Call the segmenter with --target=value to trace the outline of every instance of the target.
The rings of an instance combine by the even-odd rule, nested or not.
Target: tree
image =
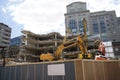
[[[20,51],[20,47],[18,46],[10,46],[8,52],[9,57],[11,58],[15,58],[19,52]]]

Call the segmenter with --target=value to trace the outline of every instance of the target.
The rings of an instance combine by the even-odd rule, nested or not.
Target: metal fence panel
[[[106,80],[120,80],[120,71],[119,62],[117,61],[118,62],[115,61],[113,62],[106,62],[104,63],[104,67],[106,78]]]
[[[73,61],[71,62],[65,62],[65,76],[64,80],[75,80],[75,73],[74,66],[74,62]]]
[[[28,77],[27,75],[28,79],[29,80],[36,80],[34,78],[35,74],[34,69],[34,64],[32,65],[28,65],[27,69],[28,67],[28,73],[27,71],[28,75]]]
[[[21,75],[22,77],[21,72],[21,66],[16,66],[16,75],[15,80],[21,80]]]
[[[27,78],[28,74],[28,69],[27,71],[28,65],[22,65],[21,68],[21,75],[20,80],[28,80],[28,76]]]
[[[83,79],[86,80],[95,80],[95,76],[94,72],[93,63],[89,61],[83,61]]]
[[[75,68],[75,72],[76,80],[83,80],[83,71],[82,64],[82,60],[77,60],[74,62]]]
[[[106,77],[105,74],[104,67],[104,63],[100,61],[94,61],[93,64],[94,62],[93,66],[94,68],[95,80],[106,80],[105,77]],[[94,77],[94,76],[93,75],[93,77]]]
[[[44,80],[43,77],[44,76],[43,73],[43,69],[41,64],[36,64],[35,67],[35,80]]]
[[[44,75],[42,76],[44,76],[43,80],[52,80],[52,76],[48,76],[48,67],[47,66],[51,63],[46,63],[48,64],[42,64],[44,72],[43,73]]]
[[[1,68],[0,66],[1,70],[1,73],[0,80],[5,80],[4,77],[5,79],[4,73],[5,75],[5,69],[3,68],[6,68],[2,66]]]

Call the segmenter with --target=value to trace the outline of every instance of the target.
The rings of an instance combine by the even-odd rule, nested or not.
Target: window
[[[79,21],[78,25],[79,23],[79,28],[83,28],[84,27],[83,22],[84,21]]]
[[[113,18],[111,18],[111,21],[113,21]]]
[[[84,25],[82,20],[81,19],[78,23],[79,28],[79,32],[80,34],[84,34]],[[88,30],[87,27],[86,29]]]
[[[108,22],[108,20],[105,21]]]
[[[105,17],[108,18],[108,16]]]
[[[92,20],[92,22],[97,23],[97,17],[93,17]]]
[[[98,25],[99,24],[95,23],[93,25],[93,32],[95,33],[99,33]]]
[[[72,29],[72,32],[76,32],[76,29]]]
[[[70,19],[72,16],[69,16]]]
[[[106,27],[104,22],[100,22],[101,33],[106,33]]]
[[[3,44],[10,44],[8,42],[2,41]]]
[[[11,31],[6,29],[5,31],[9,33],[11,33]]]
[[[99,19],[100,21],[104,21],[104,16],[100,16]]]
[[[69,28],[73,31],[71,32],[76,32],[76,29],[77,25],[76,21],[72,19],[72,20],[69,21]]]

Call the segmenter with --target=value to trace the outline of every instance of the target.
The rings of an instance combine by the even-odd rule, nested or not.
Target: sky
[[[39,34],[46,34],[52,32],[58,32],[62,34],[63,36],[65,33],[65,19],[64,15],[66,12],[66,6],[73,2],[79,2],[77,1],[86,2],[87,4],[87,9],[91,12],[104,11],[102,10],[108,11],[115,10],[117,17],[120,17],[120,0],[0,0],[0,22],[8,25],[12,29],[11,38],[13,38],[22,35],[21,31],[24,30],[28,30],[34,33]]]

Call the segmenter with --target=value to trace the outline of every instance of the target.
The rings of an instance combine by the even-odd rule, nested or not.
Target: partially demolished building
[[[22,31],[23,35],[23,39],[22,40],[23,44],[20,48],[19,57],[23,59],[21,60],[33,62],[34,61],[40,61],[40,56],[43,52],[44,54],[49,52],[50,53],[54,53],[59,45],[63,43],[64,35],[63,37],[60,33],[54,32],[46,34],[41,34],[43,35],[33,33],[29,31],[25,30]],[[75,46],[71,46],[71,48],[65,49],[64,52],[65,53],[63,56],[71,54],[76,54],[81,53],[78,51],[80,51],[78,46],[77,45]],[[95,47],[94,44],[94,40],[88,40],[88,48],[90,48],[90,49]],[[73,38],[77,36],[68,36],[67,39],[68,40]]]
[[[63,36],[56,32],[53,32],[48,34],[44,34],[42,35],[33,33],[29,31],[24,30],[23,32],[22,30],[23,36],[23,40],[22,38],[23,44],[21,47],[21,49],[19,55],[19,56],[25,60],[23,61],[39,61],[39,58],[40,54],[49,52],[52,53],[56,50],[57,46],[61,44],[63,41],[64,36],[63,38]]]

